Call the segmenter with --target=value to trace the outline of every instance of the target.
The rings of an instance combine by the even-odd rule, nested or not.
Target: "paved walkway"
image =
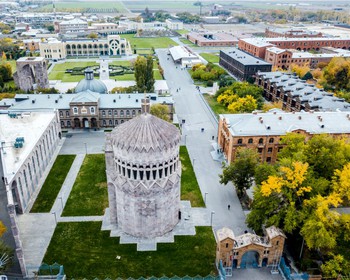
[[[36,271],[41,264],[44,256],[53,234],[57,223],[57,219],[62,215],[62,211],[70,193],[85,156],[85,154],[78,154],[76,157],[70,169],[59,193],[50,212],[51,213],[27,213],[18,216],[18,223],[21,235],[24,255],[28,272],[28,276],[34,276],[33,272]]]
[[[109,80],[109,68],[108,63],[109,65],[109,60],[105,59],[103,59],[98,61],[100,64],[100,70],[99,68],[100,74],[100,80]]]
[[[215,151],[212,145],[216,143],[211,138],[216,139],[217,133],[217,121],[198,92],[188,72],[176,66],[172,60],[167,60],[167,55],[165,50],[156,50],[163,69],[169,86],[174,97],[176,112],[179,120],[186,120],[183,129],[183,137],[186,137],[186,145],[191,159],[194,164],[194,168],[198,182],[200,186],[203,197],[206,197],[206,202],[209,213],[214,210],[213,223],[214,230],[216,230],[225,226],[231,228],[236,235],[243,234],[247,227],[245,223],[245,216],[235,191],[231,182],[226,186],[219,184],[219,175],[222,171],[222,169],[220,161],[214,160],[211,153]],[[178,85],[181,85],[181,89],[177,92]],[[230,204],[230,210],[226,207]],[[200,131],[204,127],[204,132]]]

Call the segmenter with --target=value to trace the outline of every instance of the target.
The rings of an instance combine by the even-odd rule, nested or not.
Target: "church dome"
[[[142,114],[120,125],[114,129],[111,135],[113,146],[119,149],[126,150],[130,153],[131,152],[141,153],[158,152],[174,148],[180,143],[180,134],[178,129],[172,124],[150,114]]]
[[[101,93],[102,94],[106,94],[108,91],[106,86],[102,81],[94,79],[93,69],[88,68],[84,71],[85,75],[85,78],[79,82],[77,86],[75,88],[75,93],[78,93],[84,91],[89,90],[93,92]]]

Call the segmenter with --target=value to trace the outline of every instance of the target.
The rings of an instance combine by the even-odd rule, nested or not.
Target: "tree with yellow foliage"
[[[325,87],[331,87],[335,89],[333,90],[350,90],[350,60],[349,58],[339,57],[334,57],[330,62],[323,70],[323,75],[324,79]]]
[[[2,237],[2,236],[7,230],[5,226],[2,222],[1,220],[0,222],[0,237]]]
[[[293,73],[297,73],[296,74],[299,78],[303,78],[306,74],[306,73],[310,72],[310,68],[308,64],[304,64],[303,66],[299,66],[299,65],[293,63],[293,64],[290,65],[290,69]]]

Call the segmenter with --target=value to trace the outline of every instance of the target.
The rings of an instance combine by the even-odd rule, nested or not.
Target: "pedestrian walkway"
[[[41,264],[46,251],[49,245],[58,221],[62,213],[65,204],[68,198],[76,178],[84,159],[85,154],[78,154],[75,159],[69,171],[50,213],[26,213],[22,215],[18,215],[18,224],[23,248],[23,252],[28,272],[28,276],[32,277]]]
[[[105,59],[101,59],[98,61],[100,64],[100,70],[99,68],[100,76],[100,80],[109,80],[109,60]]]

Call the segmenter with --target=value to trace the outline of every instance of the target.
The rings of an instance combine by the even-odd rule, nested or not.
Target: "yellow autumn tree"
[[[7,230],[5,226],[2,222],[1,220],[0,223],[0,237],[2,237],[2,236],[6,231]]]
[[[251,112],[257,109],[257,102],[255,98],[250,95],[245,96],[247,97],[238,98],[238,99],[227,106],[228,110],[233,113],[238,113]]]
[[[293,63],[293,64],[290,65],[290,70],[298,75],[299,78],[303,78],[304,77],[306,73],[310,72],[310,68],[308,64],[304,64],[303,66],[299,66],[299,65]]]
[[[282,111],[283,103],[282,101],[275,101],[277,102],[269,103],[271,102],[265,103],[264,103],[263,107],[263,111],[266,112],[272,109],[281,109]]]

